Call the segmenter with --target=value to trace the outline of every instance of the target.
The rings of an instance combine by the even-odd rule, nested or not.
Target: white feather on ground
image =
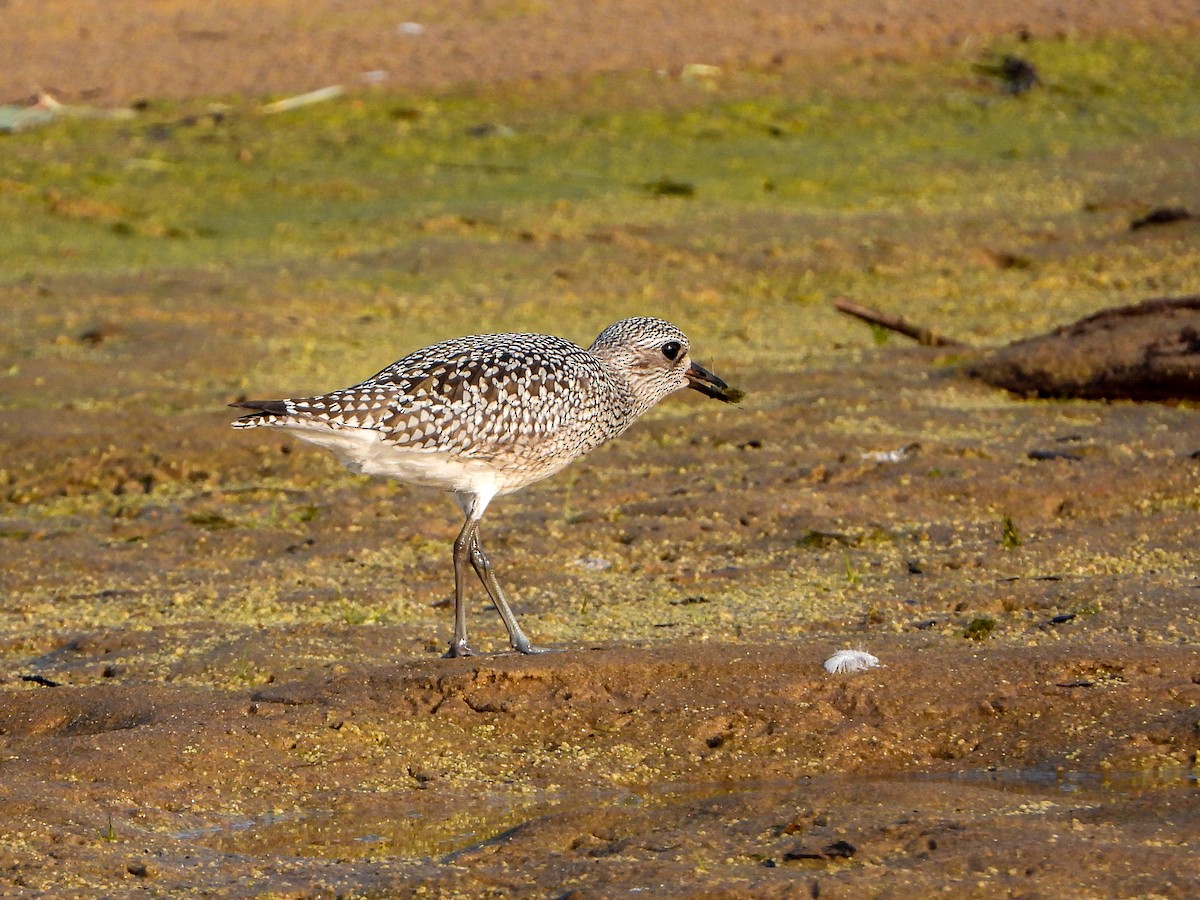
[[[863,650],[851,650],[847,649],[836,652],[825,661],[824,668],[829,674],[845,674],[861,672],[880,665],[879,658]]]

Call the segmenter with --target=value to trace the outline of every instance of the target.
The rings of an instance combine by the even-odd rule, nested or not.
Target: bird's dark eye
[[[666,343],[662,347],[662,352],[667,359],[673,361],[678,358],[682,350],[682,345],[676,341],[671,341]]]

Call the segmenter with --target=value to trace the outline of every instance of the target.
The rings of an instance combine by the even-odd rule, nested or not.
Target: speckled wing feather
[[[595,401],[595,383],[606,375],[587,352],[566,340],[540,335],[508,334],[471,337],[445,342],[408,356],[352,390],[372,392],[385,387],[394,391],[382,424],[387,433],[386,440],[400,447],[448,451],[468,458],[487,459],[497,455],[539,456],[563,452],[562,440],[573,443],[572,434],[580,417],[590,419],[588,407]]]

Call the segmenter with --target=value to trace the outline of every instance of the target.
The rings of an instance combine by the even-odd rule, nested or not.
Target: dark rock
[[[1131,221],[1129,230],[1138,230],[1148,226],[1163,225],[1191,219],[1193,215],[1184,207],[1157,207],[1145,215]]]
[[[1000,80],[1002,90],[1006,93],[1015,96],[1025,93],[1040,84],[1040,79],[1034,66],[1025,59],[1012,55],[1004,55],[998,64],[980,64],[975,66],[976,71]]]
[[[1200,400],[1200,295],[1186,297],[1154,299],[1137,305],[1108,309],[1045,335],[1018,341],[982,356],[968,366],[969,375],[1026,396],[1148,400]]]

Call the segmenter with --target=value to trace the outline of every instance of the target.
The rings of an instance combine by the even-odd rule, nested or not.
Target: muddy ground
[[[782,0],[689,0],[664,6],[633,0],[596,4],[581,0],[524,3],[517,0],[421,0],[405,3],[274,0],[252,3],[224,0],[202,4],[173,0],[137,5],[91,0],[9,0],[2,6],[0,98],[13,100],[43,88],[72,102],[87,101],[108,105],[142,99],[297,92],[339,83],[355,84],[368,72],[395,90],[427,90],[474,84],[579,78],[631,69],[678,70],[692,63],[786,70],[793,77],[820,84],[822,66],[852,59],[901,59],[977,50],[992,37],[1026,31],[1042,38],[1080,34],[1161,34],[1196,27],[1196,9],[1191,0],[1137,0],[1124,4],[1070,0],[992,4],[933,2],[914,10],[896,0],[817,0],[799,6]]]
[[[4,347],[39,348],[8,368],[9,395],[55,397],[53,404],[11,403],[3,410],[3,678],[0,706],[0,892],[15,896],[617,896],[1196,896],[1200,891],[1200,572],[1200,426],[1190,406],[1019,399],[969,379],[957,354],[890,343],[836,345],[809,359],[742,366],[732,330],[692,336],[704,359],[750,393],[740,409],[689,396],[673,398],[627,435],[552,480],[494,504],[485,523],[490,552],[533,639],[559,652],[527,658],[505,654],[500,624],[477,591],[469,622],[480,658],[446,661],[454,508],[435,494],[357,478],[281,436],[229,432],[230,373],[256,352],[255,326],[291,327],[277,308],[232,309],[215,323],[188,313],[264,274],[231,270],[168,276],[41,279],[4,288],[15,313]],[[716,4],[652,30],[633,48],[616,25],[571,28],[571,5],[499,7],[477,20],[431,21],[422,41],[450,29],[465,42],[416,59],[414,74],[364,50],[347,63],[343,31],[315,27],[283,62],[238,52],[244,29],[207,20],[243,4],[209,4],[199,13],[98,3],[76,66],[34,67],[81,46],[67,25],[25,30],[19,78],[105,100],[312,87],[378,67],[415,86],[696,61],[799,59],[812,53],[935,52],[982,27],[977,14],[939,3],[903,16],[895,4],[833,4],[817,26],[766,7],[774,39],[714,28]],[[1186,21],[1189,4],[1009,4],[990,28],[1145,29]],[[821,662],[841,648],[867,648],[883,666],[856,674],[828,675]],[[112,48],[157,28],[177,34],[137,60]],[[290,21],[286,3],[255,19],[268,36]],[[365,4],[353,15],[395,28],[393,9]],[[544,20],[556,40],[520,42],[514,34]],[[623,22],[647,11],[634,2],[612,8]],[[27,16],[33,5],[11,2],[5,17]]]

